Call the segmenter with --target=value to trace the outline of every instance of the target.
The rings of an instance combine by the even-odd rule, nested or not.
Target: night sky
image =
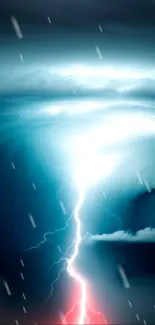
[[[75,223],[72,216],[79,198],[79,193],[75,183],[77,175],[74,171],[76,160],[70,146],[74,146],[74,153],[83,148],[85,133],[94,128],[106,127],[113,117],[139,113],[154,120],[155,88],[155,1],[147,0],[23,0],[1,0],[0,7],[0,202],[0,324],[46,324],[61,323],[60,314],[65,314],[72,306],[72,301],[76,302],[75,292],[76,284],[64,271],[55,285],[51,296],[51,285],[58,276],[64,261],[51,268],[52,264],[63,257],[68,247],[69,257],[73,250],[72,242],[75,238]],[[111,175],[89,188],[80,212],[83,239],[76,266],[86,280],[90,297],[96,310],[104,314],[108,324],[153,324],[155,320],[155,215],[155,134],[147,132],[138,136],[115,143],[120,130],[126,134],[130,120],[112,129],[110,143],[107,135],[103,133],[104,145],[101,152],[110,152],[122,157],[121,162]],[[78,134],[82,135],[80,142],[74,142]],[[139,121],[135,126],[133,118],[133,129],[139,128]],[[88,147],[94,144],[88,138]],[[86,146],[83,152],[85,157],[88,148]],[[123,270],[127,279],[123,280]],[[90,158],[88,165],[92,166]]]

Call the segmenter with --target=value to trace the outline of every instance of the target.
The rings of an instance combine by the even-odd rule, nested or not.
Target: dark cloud
[[[64,1],[60,0],[44,0],[38,1],[37,0],[29,1],[31,0],[19,2],[12,0],[6,2],[3,0],[1,3],[1,10],[0,19],[4,21],[9,18],[9,15],[17,15],[21,22],[26,23],[32,22],[34,24],[38,22],[47,25],[46,16],[49,15],[53,24],[65,27],[80,27],[82,25],[104,23],[102,24],[111,23],[121,23],[124,25],[140,25],[142,26],[155,24],[155,6],[154,1],[150,0],[113,0],[91,0],[81,1],[83,0],[76,1],[68,0]]]

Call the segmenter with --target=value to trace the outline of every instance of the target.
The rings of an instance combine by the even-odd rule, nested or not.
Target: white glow
[[[116,166],[118,162],[118,157],[115,155],[107,155],[103,154],[103,155],[95,153],[91,154],[87,151],[87,147],[84,154],[86,155],[82,155],[82,152],[78,154],[78,155],[75,160],[74,171],[75,177],[75,181],[78,188],[81,189],[85,190],[96,183],[104,179],[109,176],[109,174],[113,171]]]
[[[121,157],[117,155],[113,155],[105,154],[105,149],[109,150],[111,146],[116,144],[120,144],[124,141],[130,140],[139,136],[145,136],[149,134],[155,134],[155,121],[146,115],[136,114],[131,114],[117,115],[115,114],[105,122],[104,122],[90,130],[72,138],[70,150],[74,161],[73,164],[73,168],[74,178],[76,183],[79,188],[83,188],[84,190],[95,183],[103,179],[109,175],[117,165]],[[104,155],[102,153],[104,148]]]
[[[138,70],[129,68],[125,68],[112,66],[95,66],[95,67],[84,65],[79,65],[71,65],[60,69],[59,72],[60,75],[65,76],[72,77],[73,79],[80,78],[101,77],[107,79],[114,79],[118,80],[123,79],[121,80],[128,79],[142,79],[150,76],[151,72],[147,70],[140,71],[140,69]]]
[[[148,115],[134,114],[125,114],[124,116],[120,115],[114,116],[108,120],[107,124],[104,123],[99,125],[93,129],[89,130],[85,133],[77,136],[72,143],[72,148],[77,148],[82,145],[86,149],[89,145],[93,148],[97,148],[108,147],[109,145],[113,145],[121,142],[141,135],[141,136],[149,134],[155,134],[155,120],[151,119]]]
[[[31,117],[36,114],[37,115],[42,115],[49,116],[62,114],[71,115],[69,116],[76,114],[84,114],[95,111],[96,110],[105,109],[115,105],[116,103],[109,102],[111,103],[104,102],[104,103],[100,100],[77,100],[73,99],[75,100],[68,100],[51,103],[40,104],[40,110],[38,105],[36,110],[28,111],[31,116]],[[120,105],[122,105],[121,102]]]
[[[28,118],[39,117],[44,117],[60,115],[62,114],[66,116],[81,115],[86,114],[97,111],[103,111],[113,109],[123,109],[124,107],[129,108],[132,106],[136,111],[139,109],[149,109],[154,108],[152,104],[150,102],[148,106],[148,104],[144,102],[129,100],[95,100],[94,99],[90,100],[77,100],[73,99],[75,100],[67,100],[56,102],[46,103],[38,105],[35,108],[30,106],[24,113]]]
[[[88,90],[94,90],[107,89],[120,92],[126,92],[131,91],[135,88],[142,87],[142,83],[145,83],[145,80],[155,80],[155,73],[153,70],[144,68],[140,69],[140,68],[131,69],[131,67],[127,66],[122,67],[116,66],[109,66],[102,64],[94,66],[94,65],[91,66],[87,65],[77,64],[75,65],[70,65],[63,67],[57,69],[57,75],[61,78],[68,79],[68,83],[73,82],[75,89],[78,85],[78,87],[83,87]]]

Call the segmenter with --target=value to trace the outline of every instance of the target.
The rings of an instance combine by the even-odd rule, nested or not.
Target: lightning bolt
[[[89,306],[88,303],[87,291],[86,284],[84,278],[80,275],[76,269],[75,264],[76,259],[78,255],[81,242],[83,241],[85,237],[87,237],[88,233],[82,238],[81,232],[81,228],[80,211],[83,204],[84,203],[85,195],[84,191],[81,189],[79,192],[79,199],[75,209],[74,216],[76,227],[75,240],[66,251],[66,255],[67,255],[68,249],[72,247],[74,243],[74,249],[72,254],[70,258],[62,258],[57,262],[55,262],[52,266],[52,267],[57,264],[64,260],[67,261],[67,267],[63,266],[58,275],[57,280],[56,278],[52,284],[51,296],[53,293],[53,288],[54,284],[58,281],[62,272],[67,269],[68,272],[70,276],[74,278],[77,283],[79,283],[81,293],[81,297],[79,302],[77,302],[72,306],[71,310],[66,313],[67,314],[62,317],[61,318],[62,324],[67,324],[67,319],[69,315],[70,314],[71,314],[76,306],[79,305],[80,309],[79,314],[77,317],[76,322],[75,324],[84,325],[82,324],[87,324],[89,323],[89,319],[87,313],[87,309],[91,311],[93,313],[102,317],[102,324],[107,324],[103,314],[99,312],[92,311]]]
[[[61,228],[57,229],[56,230],[52,232],[53,231],[49,232],[46,232],[43,237],[43,240],[39,242],[36,246],[32,246],[32,247],[26,249],[25,251],[28,251],[39,248],[39,247],[47,241],[47,236],[50,235],[55,235],[55,234],[65,230],[68,228],[69,222],[73,217],[73,213],[72,212],[69,218],[68,218],[65,226]],[[58,262],[53,263],[56,264],[58,264]],[[67,249],[68,250],[70,247]]]
[[[72,307],[70,311],[68,311],[62,318],[61,316],[61,321],[63,325],[67,324],[67,318],[73,311],[78,304],[79,308],[79,314],[77,317],[75,324],[83,325],[84,324],[89,324],[89,319],[87,314],[87,310],[91,311],[92,313],[97,315],[102,316],[102,324],[107,324],[103,314],[98,312],[92,311],[89,306],[88,301],[86,284],[84,278],[80,275],[75,266],[75,262],[78,255],[81,242],[89,235],[88,233],[82,238],[81,232],[81,228],[80,211],[85,199],[85,192],[82,188],[79,191],[79,199],[76,206],[74,211],[68,219],[65,226],[62,228],[58,229],[53,232],[48,232],[44,234],[44,239],[40,243],[33,247],[25,250],[29,250],[36,249],[46,241],[46,236],[49,234],[53,235],[58,232],[66,230],[72,217],[74,218],[76,227],[75,235],[75,239],[71,244],[66,250],[64,256],[57,261],[53,263],[52,268],[62,262],[64,262],[63,266],[59,272],[57,277],[51,285],[51,291],[45,303],[47,303],[53,294],[54,286],[59,279],[62,273],[67,270],[68,274],[79,284],[80,288],[80,301],[76,302]],[[74,247],[72,255],[70,257],[67,257],[69,250]]]
[[[81,233],[81,224],[79,216],[80,210],[82,205],[84,201],[84,194],[82,190],[80,192],[80,197],[76,207],[74,217],[76,224],[76,240],[75,244],[74,251],[71,257],[68,261],[67,270],[70,275],[79,283],[81,290],[80,310],[79,320],[79,324],[83,324],[85,323],[86,313],[86,304],[87,298],[86,289],[86,285],[84,280],[81,276],[76,270],[74,263],[79,251],[79,247],[82,240]]]
[[[89,323],[88,312],[90,312],[88,297],[88,293],[85,279],[82,276],[78,271],[75,265],[76,259],[79,253],[80,244],[84,239],[82,236],[82,230],[80,216],[80,211],[85,199],[86,189],[99,179],[100,180],[106,169],[106,174],[110,171],[114,164],[113,157],[109,156],[108,157],[96,156],[96,152],[92,153],[88,152],[87,159],[77,160],[76,175],[77,180],[76,182],[76,186],[79,192],[79,199],[77,203],[74,211],[71,215],[67,221],[65,226],[52,232],[48,232],[44,235],[44,239],[36,246],[29,248],[29,250],[37,248],[47,240],[47,234],[53,235],[61,231],[66,230],[69,224],[70,219],[73,217],[75,221],[76,230],[75,231],[75,242],[73,246],[73,242],[70,247],[74,246],[73,252],[69,258],[65,256],[58,261],[54,263],[52,267],[62,261],[65,261],[61,270],[59,271],[58,276],[53,282],[51,286],[51,292],[48,298],[45,303],[47,303],[53,294],[53,290],[54,286],[59,279],[63,271],[67,270],[68,274],[79,284],[80,292],[80,297],[79,301],[72,307],[71,311],[67,312],[66,317],[72,312],[76,305],[80,306],[79,307],[79,314],[76,318],[76,324],[82,325]],[[103,316],[102,324],[107,324]],[[87,160],[92,163],[90,167]],[[99,313],[95,313],[95,315],[103,315]],[[65,254],[68,255],[68,249]],[[104,169],[102,164],[104,162]],[[79,156],[82,157],[82,155]]]
[[[75,238],[71,245],[67,249],[65,255],[59,261],[54,263],[52,267],[64,261],[62,268],[59,272],[57,277],[51,285],[51,289],[50,294],[47,299],[45,303],[47,303],[53,294],[55,284],[60,278],[61,274],[65,271],[67,271],[70,277],[71,277],[78,283],[80,291],[80,297],[79,301],[74,304],[71,310],[67,312],[66,317],[65,324],[68,317],[72,312],[77,304],[79,308],[78,316],[74,318],[76,318],[76,324],[82,325],[85,324],[89,324],[90,320],[87,314],[93,311],[89,307],[88,294],[88,290],[85,279],[82,276],[78,271],[75,264],[79,251],[81,242],[85,239],[85,236],[82,236],[82,229],[80,217],[80,212],[85,199],[86,192],[88,188],[92,185],[99,179],[101,179],[103,170],[105,169],[107,174],[114,164],[113,157],[109,156],[104,158],[100,156],[92,159],[92,155],[91,153],[89,160],[91,163],[91,167],[87,163],[87,159],[82,160],[78,161],[77,165],[76,174],[77,179],[76,183],[76,187],[79,193],[79,198],[74,210],[70,217],[68,219],[64,227],[56,230],[52,232],[45,233],[43,239],[40,243],[35,246],[26,250],[36,249],[38,248],[47,241],[47,235],[54,235],[59,232],[66,230],[69,225],[69,221],[73,218],[75,222]],[[102,316],[102,324],[107,324],[103,314],[94,312],[92,313],[97,316]],[[70,257],[68,257],[68,251],[73,248],[73,251]],[[104,169],[103,167],[102,162],[104,162]],[[89,234],[87,232],[86,236]],[[82,155],[79,156],[82,157]]]
[[[121,158],[121,153],[119,159],[114,154],[114,157],[100,153],[100,149],[120,143],[124,143],[126,139],[146,134],[155,134],[155,122],[145,116],[137,115],[121,115],[118,120],[115,115],[111,121],[110,127],[105,125],[103,129],[98,126],[89,133],[84,136],[83,133],[78,139],[74,139],[73,143],[72,154],[75,155],[75,164],[73,164],[73,170],[75,177],[74,183],[81,185],[78,187],[79,193],[79,199],[77,203],[73,214],[69,218],[65,226],[64,227],[53,232],[48,232],[44,235],[44,239],[36,246],[29,249],[37,248],[47,240],[47,236],[48,234],[52,235],[63,230],[66,230],[69,224],[69,220],[73,217],[75,221],[76,230],[75,231],[75,240],[67,250],[66,255],[57,262],[54,263],[52,267],[64,260],[63,268],[60,271],[56,280],[52,284],[51,293],[50,297],[53,293],[53,289],[54,285],[59,278],[64,270],[67,270],[68,274],[79,284],[80,290],[80,300],[73,306],[71,310],[67,312],[65,318],[61,315],[62,324],[66,324],[68,315],[72,312],[75,306],[79,305],[79,314],[76,320],[76,324],[89,324],[88,311],[92,312],[96,315],[102,316],[102,324],[107,324],[103,314],[92,311],[89,307],[88,290],[85,279],[82,276],[78,271],[75,264],[77,257],[79,253],[80,245],[83,239],[80,215],[81,208],[84,202],[86,192],[86,188],[92,185],[104,177],[107,177]],[[67,257],[68,250],[74,246],[73,252],[70,257]],[[114,128],[117,132],[114,134],[113,130]],[[122,125],[127,126],[122,129]]]

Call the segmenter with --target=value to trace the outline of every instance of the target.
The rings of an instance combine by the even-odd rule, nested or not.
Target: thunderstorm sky
[[[82,245],[77,264],[82,273],[88,280],[98,309],[104,313],[109,324],[134,324],[139,322],[148,324],[155,319],[154,311],[155,299],[153,291],[155,266],[154,261],[155,224],[154,209],[154,197],[155,177],[154,173],[155,157],[154,131],[144,132],[147,122],[138,136],[131,137],[128,141],[116,141],[120,130],[124,135],[128,129],[140,130],[140,123],[135,114],[145,115],[145,121],[151,120],[155,124],[154,106],[155,102],[155,0],[78,0],[36,0],[30,1],[2,0],[0,4],[0,184],[0,230],[0,295],[2,303],[0,310],[0,322],[15,324],[16,319],[20,324],[40,322],[50,324],[51,320],[57,322],[60,312],[65,312],[70,306],[69,301],[74,289],[74,284],[64,273],[56,286],[54,296],[44,305],[50,292],[51,283],[57,276],[63,264],[58,265],[51,271],[50,266],[61,257],[74,238],[75,225],[72,219],[67,229],[53,236],[49,234],[44,238],[44,234],[63,227],[71,214],[78,199],[78,192],[74,185],[77,177],[75,154],[79,153],[81,159],[87,155],[88,148],[94,143],[95,135],[91,135],[91,130],[102,130],[116,118],[126,116],[122,122],[114,123],[112,129],[103,134],[104,142],[101,152],[113,154],[119,159],[119,163],[110,176],[87,191],[87,196],[81,211],[81,218],[83,222],[83,236],[88,232],[88,239]],[[120,273],[120,264],[126,270],[131,288],[124,287]],[[10,285],[11,296],[7,295],[5,281]],[[37,249],[26,250],[44,241]],[[30,215],[34,218],[36,228],[32,227]],[[106,145],[110,133],[111,141]],[[129,118],[126,114],[132,114],[133,118]],[[17,31],[14,20],[19,26]],[[91,158],[87,163],[91,167]],[[88,146],[83,144],[89,142]]]

